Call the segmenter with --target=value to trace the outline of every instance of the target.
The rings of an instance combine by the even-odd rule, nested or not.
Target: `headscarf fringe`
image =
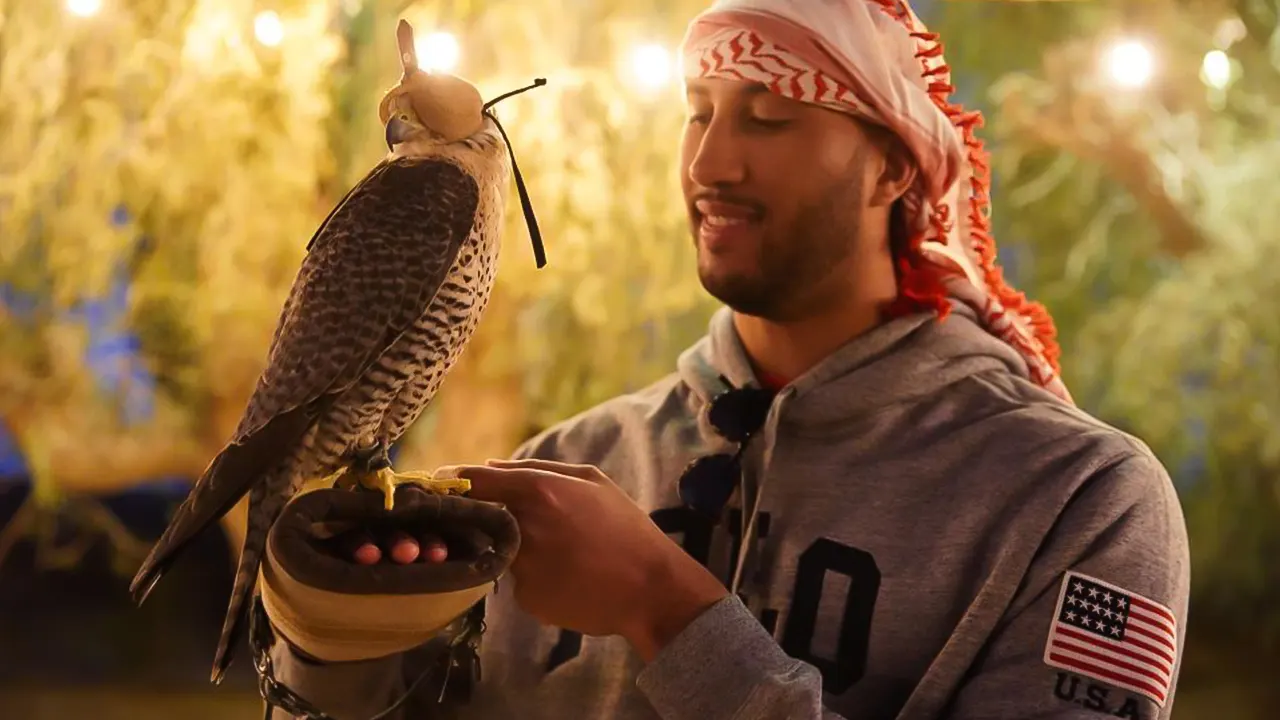
[[[1060,351],[1054,322],[1042,304],[1028,300],[1024,294],[1015,290],[1004,281],[1002,269],[996,264],[996,247],[990,232],[989,212],[990,165],[983,141],[975,135],[975,130],[984,126],[981,111],[968,111],[948,99],[955,89],[950,81],[935,81],[928,83],[928,92],[931,99],[961,133],[972,172],[970,206],[966,215],[969,222],[971,246],[980,263],[980,269],[989,291],[1007,312],[1015,312],[1026,318],[1036,340],[1042,347],[1042,354],[1055,373],[1060,374]],[[908,240],[908,255],[898,261],[901,289],[898,299],[887,308],[889,315],[896,316],[923,311],[936,311],[941,319],[949,312],[950,306],[942,276],[945,271],[924,259],[922,245],[931,233],[923,230]],[[947,64],[929,62],[944,55],[944,47],[938,33],[917,31],[910,8],[901,0],[868,0],[905,26],[917,43],[916,58],[920,59],[924,76],[950,78],[950,70]],[[944,238],[949,228],[949,209],[945,204],[934,208],[930,221],[931,229]]]

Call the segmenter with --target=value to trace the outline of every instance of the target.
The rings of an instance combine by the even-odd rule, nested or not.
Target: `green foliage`
[[[1194,608],[1224,626],[1263,626],[1268,641],[1280,637],[1279,588],[1270,561],[1280,543],[1278,476],[1280,469],[1280,317],[1272,306],[1279,295],[1280,271],[1271,260],[1280,249],[1280,206],[1269,198],[1280,156],[1280,114],[1273,108],[1280,77],[1270,49],[1275,46],[1275,14],[1255,14],[1258,3],[1136,1],[1109,3],[946,3],[938,28],[948,40],[950,61],[991,88],[980,104],[987,110],[999,184],[993,200],[997,238],[1003,244],[1034,256],[1022,276],[1023,289],[1049,305],[1061,329],[1065,377],[1083,406],[1146,440],[1176,473],[1187,460],[1203,455],[1205,470],[1180,477],[1192,537]],[[1139,90],[1116,89],[1099,76],[1099,59],[1110,40],[1127,32],[1146,39],[1156,53],[1158,73],[1150,87]],[[1201,80],[1203,57],[1211,50],[1226,50],[1233,62],[1232,83],[1222,90]],[[983,37],[1019,37],[1019,44],[993,52]]]
[[[81,320],[69,312],[104,297],[125,276],[130,284],[127,326],[141,338],[143,360],[162,383],[161,412],[174,444],[207,434],[221,442],[226,427],[209,427],[212,406],[241,404],[261,363],[280,306],[308,238],[327,207],[316,203],[318,183],[331,172],[325,131],[327,70],[341,50],[329,27],[334,2],[274,3],[284,22],[283,43],[271,48],[254,41],[254,16],[263,8],[244,0],[135,0],[105,3],[98,15],[82,19],[65,11],[62,3],[6,1],[0,15],[0,218],[0,284],[38,298],[42,309],[33,317],[0,317],[0,416],[32,455],[34,439],[85,434],[85,452],[100,451],[91,441],[122,430],[109,419],[119,398],[106,397],[89,379],[81,361],[87,343]]]

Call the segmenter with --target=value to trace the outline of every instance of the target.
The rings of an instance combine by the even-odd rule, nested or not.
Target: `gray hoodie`
[[[732,449],[710,429],[703,410],[728,378],[736,387],[756,382],[727,310],[713,317],[708,335],[681,356],[676,374],[576,416],[525,443],[515,455],[596,464],[626,490],[675,541],[730,583],[738,545],[746,548],[740,590],[708,610],[646,667],[619,637],[586,637],[541,625],[516,607],[508,581],[489,599],[481,686],[459,717],[701,720],[787,718],[927,719],[1128,717],[1155,720],[1170,717],[1185,629],[1189,577],[1187,536],[1178,500],[1165,470],[1142,443],[1063,403],[1028,380],[1025,364],[1013,350],[981,329],[965,307],[959,304],[945,321],[924,314],[886,323],[846,345],[778,393],[763,431],[747,452],[744,490],[730,505],[739,511],[714,531],[683,509],[674,485],[685,465],[702,454]],[[276,648],[282,679],[343,720],[368,718],[396,699],[408,669],[403,657],[346,665],[306,666]],[[755,523],[746,529],[757,496]]]

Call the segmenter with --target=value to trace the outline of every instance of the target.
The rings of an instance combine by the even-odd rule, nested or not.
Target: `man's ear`
[[[878,206],[888,206],[900,199],[915,181],[918,171],[914,158],[905,145],[895,136],[885,133],[878,139],[883,156],[883,164],[872,197],[872,204]]]

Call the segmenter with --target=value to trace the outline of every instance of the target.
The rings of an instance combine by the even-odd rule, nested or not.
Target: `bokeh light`
[[[1204,58],[1201,71],[1202,80],[1208,85],[1216,89],[1223,89],[1230,83],[1232,74],[1231,59],[1226,53],[1220,50],[1214,50],[1207,53]]]
[[[1125,88],[1134,89],[1143,87],[1150,83],[1155,71],[1155,60],[1153,52],[1145,43],[1135,39],[1125,39],[1114,44],[1106,52],[1104,60],[1107,75],[1116,84]]]
[[[269,48],[277,46],[282,42],[284,34],[283,24],[278,14],[273,11],[263,11],[256,16],[254,22],[254,34],[258,41]]]
[[[67,10],[74,15],[82,17],[90,17],[97,14],[102,9],[102,0],[67,0],[66,5]]]
[[[632,51],[630,64],[633,80],[643,89],[652,91],[666,86],[673,80],[675,67],[671,53],[664,46],[657,44],[645,44],[637,47]]]
[[[415,49],[417,53],[419,66],[423,70],[430,71],[449,72],[455,69],[460,59],[460,46],[455,36],[447,32],[434,32],[415,40]]]

